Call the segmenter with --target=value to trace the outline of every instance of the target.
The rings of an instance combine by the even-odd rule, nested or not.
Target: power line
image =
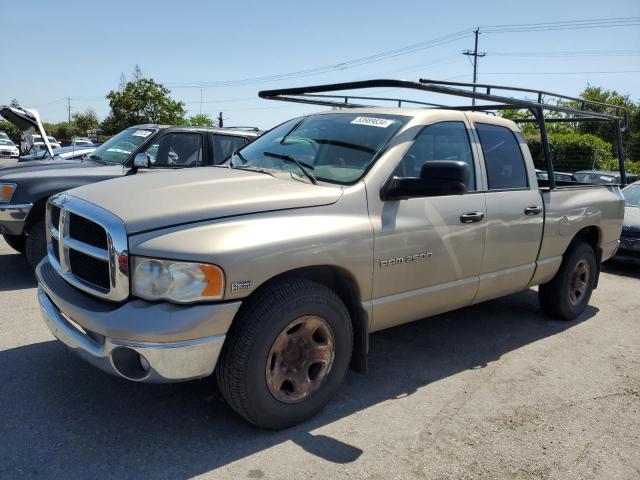
[[[492,52],[490,56],[502,56],[509,57],[507,56],[526,57],[561,57],[584,56],[635,56],[640,55],[640,50],[595,50],[591,51],[569,51],[547,52]]]
[[[618,17],[614,18],[609,18],[550,22],[533,23],[502,25],[493,25],[481,27],[485,33],[508,33],[538,31],[569,30],[579,29],[606,28],[632,26],[640,25],[640,17]]]
[[[620,70],[618,71],[587,71],[565,72],[550,71],[546,72],[534,71],[536,72],[483,72],[483,75],[565,75],[588,74],[611,74],[634,73],[639,73],[640,70]],[[459,78],[466,75],[457,76]]]

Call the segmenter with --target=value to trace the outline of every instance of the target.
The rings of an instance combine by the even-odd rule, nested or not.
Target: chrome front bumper
[[[181,381],[205,377],[212,374],[224,342],[226,333],[241,302],[230,302],[219,304],[200,304],[189,306],[179,306],[160,302],[154,303],[133,299],[120,304],[109,304],[91,297],[68,284],[53,269],[46,258],[37,266],[36,275],[39,283],[38,298],[43,319],[54,336],[86,361],[107,372],[130,380],[159,383]]]
[[[0,204],[0,233],[14,235],[19,235],[23,233],[24,227],[24,223],[32,207],[32,204]]]
[[[225,338],[223,335],[175,343],[156,343],[132,342],[89,334],[78,325],[66,319],[51,301],[43,289],[39,287],[38,296],[42,316],[49,329],[56,338],[88,362],[109,373],[134,381],[142,381],[155,383],[174,382],[205,377],[211,375],[215,366]]]

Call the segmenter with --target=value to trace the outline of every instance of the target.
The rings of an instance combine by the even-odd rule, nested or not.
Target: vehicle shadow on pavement
[[[0,477],[131,478],[188,478],[205,473],[287,441],[293,442],[306,452],[334,463],[352,463],[363,453],[362,448],[313,431],[379,403],[410,395],[427,385],[469,369],[481,368],[509,352],[572,327],[594,316],[598,310],[590,306],[576,322],[547,321],[540,313],[535,292],[529,290],[518,294],[374,334],[371,338],[370,371],[366,376],[350,372],[340,392],[320,414],[304,424],[280,432],[262,431],[247,424],[221,400],[211,379],[172,385],[152,385],[131,383],[105,374],[82,362],[57,342],[49,341],[0,352],[0,437],[4,445],[0,450]],[[363,423],[357,427],[360,431],[377,428],[375,424]],[[259,478],[263,472],[253,469],[249,475]]]
[[[0,291],[5,291],[18,290],[28,288],[34,288],[37,284],[33,271],[29,266],[24,256],[17,253],[12,253],[8,254],[0,254]]]
[[[602,264],[602,271],[608,273],[616,275],[629,277],[631,278],[640,279],[640,265],[611,260]]]

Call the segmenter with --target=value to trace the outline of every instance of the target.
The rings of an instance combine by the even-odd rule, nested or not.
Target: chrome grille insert
[[[46,215],[48,255],[52,265],[67,282],[88,293],[107,300],[116,301],[125,300],[129,295],[129,267],[127,237],[124,223],[112,213],[93,204],[63,193],[51,197],[48,202]]]

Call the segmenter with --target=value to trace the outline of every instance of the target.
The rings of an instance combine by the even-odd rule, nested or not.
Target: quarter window
[[[220,164],[229,157],[237,150],[243,147],[247,143],[247,139],[241,136],[221,135],[214,134],[212,137],[213,149],[213,154],[214,164]]]
[[[466,126],[463,122],[453,121],[451,122],[441,122],[427,126],[420,132],[394,172],[395,177],[419,177],[422,167],[426,162],[436,160],[455,160],[465,162],[469,167],[470,176],[468,182],[468,191],[476,190],[475,179],[475,170]]]
[[[501,126],[477,123],[476,128],[480,140],[487,172],[489,190],[518,189],[528,189],[527,173],[522,152],[514,134],[510,129]]]

